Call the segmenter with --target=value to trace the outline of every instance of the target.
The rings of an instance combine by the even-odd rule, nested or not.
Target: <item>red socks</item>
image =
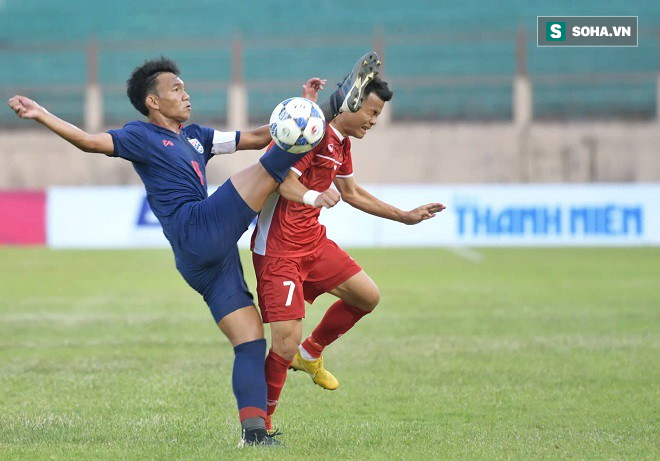
[[[326,312],[323,318],[319,324],[309,337],[302,343],[302,347],[314,358],[320,357],[324,348],[333,342],[350,329],[364,316],[370,312],[353,307],[341,300],[337,300]]]
[[[321,356],[324,348],[333,342],[350,329],[364,316],[369,313],[349,305],[339,299],[328,309],[320,323],[308,338],[301,345],[312,357],[317,358]],[[265,366],[265,373],[267,388],[267,429],[271,430],[270,423],[270,416],[275,412],[282,389],[286,380],[287,371],[292,362],[280,356],[271,349],[266,357]]]
[[[289,361],[275,353],[270,349],[267,358],[266,356],[265,371],[267,390],[267,415],[272,415],[275,411],[280,395],[286,379],[287,371],[292,361]]]

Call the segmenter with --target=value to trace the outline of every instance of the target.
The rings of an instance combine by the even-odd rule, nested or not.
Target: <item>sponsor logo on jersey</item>
[[[200,142],[196,139],[195,138],[191,139],[188,139],[188,140],[193,147],[201,154],[205,153],[204,152],[204,149]]]
[[[162,142],[165,147],[172,146],[173,148],[174,144],[172,141],[163,139]]]

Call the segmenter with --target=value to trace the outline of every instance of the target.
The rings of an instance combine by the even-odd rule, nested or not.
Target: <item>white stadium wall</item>
[[[322,222],[328,227],[328,235],[342,245],[349,247],[403,246],[627,246],[660,245],[660,185],[617,184],[613,185],[518,185],[498,186],[377,185],[365,187],[380,198],[403,209],[410,209],[427,202],[440,201],[448,208],[433,219],[412,227],[374,217],[358,211],[343,203],[322,212]],[[168,246],[157,221],[148,206],[143,188],[139,186],[117,187],[58,187],[49,189],[47,196],[47,244],[54,248],[156,248]],[[250,229],[238,243],[245,249],[249,246]]]
[[[657,153],[660,142],[660,124],[656,122],[612,122],[556,123],[533,122],[528,131],[519,131],[511,123],[395,123],[389,126],[377,126],[362,140],[352,140],[356,179],[361,183],[382,184],[446,184],[537,183],[660,182],[660,157]],[[0,189],[43,189],[55,185],[140,185],[140,180],[129,162],[119,159],[109,159],[102,155],[85,154],[45,129],[20,131],[0,131],[0,157],[4,164],[0,171]],[[208,164],[207,174],[210,181],[219,184],[235,172],[257,161],[261,153],[246,151],[214,159]]]

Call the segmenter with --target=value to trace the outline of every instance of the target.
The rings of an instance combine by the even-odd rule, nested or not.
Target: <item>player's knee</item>
[[[298,350],[299,343],[281,343],[277,344],[273,341],[272,347],[273,351],[278,355],[283,358],[287,360],[292,360]]]
[[[298,350],[301,338],[294,334],[288,334],[284,335],[272,336],[272,348],[275,353],[287,360],[292,360]]]
[[[263,324],[253,305],[234,311],[220,319],[218,325],[221,330],[234,346],[244,343],[264,338]]]
[[[377,287],[374,287],[374,289],[369,300],[369,303],[370,311],[375,309],[378,304],[379,304],[380,300],[380,293]]]
[[[252,341],[264,338],[264,334],[263,323],[255,321],[251,321],[247,321],[242,325],[240,329],[236,334],[237,338],[244,342]]]
[[[373,285],[368,291],[364,293],[358,307],[359,308],[364,311],[370,312],[374,310],[380,301],[380,294],[377,286]]]

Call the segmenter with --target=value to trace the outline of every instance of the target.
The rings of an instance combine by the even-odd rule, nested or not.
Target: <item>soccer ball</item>
[[[289,152],[299,154],[308,152],[320,142],[325,133],[325,120],[322,112],[318,105],[307,99],[300,97],[294,97],[286,100],[277,105],[270,118],[270,133],[275,143],[283,149]]]

